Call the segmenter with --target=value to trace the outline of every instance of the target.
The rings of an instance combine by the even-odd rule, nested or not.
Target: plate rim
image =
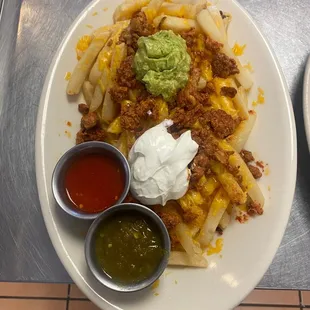
[[[310,152],[310,55],[309,53],[307,60],[304,76],[303,89],[303,114],[306,136],[309,150]]]
[[[40,100],[36,124],[35,141],[35,158],[36,178],[40,205],[44,221],[50,238],[54,248],[61,262],[71,278],[82,289],[86,296],[98,306],[101,307],[105,306],[105,309],[121,309],[104,299],[92,289],[81,275],[70,258],[61,240],[54,218],[51,213],[48,201],[48,192],[45,171],[43,156],[44,152],[45,122],[45,117],[47,114],[48,100],[51,89],[51,82],[54,76],[57,65],[68,41],[76,28],[93,7],[105,0],[92,0],[75,19],[69,28],[56,51],[46,75],[44,84]],[[286,213],[285,221],[282,226],[282,229],[278,233],[277,243],[269,253],[267,260],[262,268],[262,274],[259,273],[252,282],[247,291],[243,291],[243,294],[238,299],[246,297],[249,292],[257,285],[271,264],[283,238],[289,219],[292,206],[295,189],[297,173],[297,138],[295,120],[293,107],[286,79],[276,56],[269,42],[263,34],[252,17],[240,3],[236,0],[232,0],[232,3],[238,7],[238,8],[252,24],[265,44],[271,57],[276,69],[285,99],[285,107],[289,122],[290,144],[290,171],[289,175],[292,176],[288,190],[290,199],[290,207],[285,209]],[[308,144],[310,139],[310,113],[307,121],[309,132]],[[310,61],[307,66],[310,72]],[[231,306],[238,306],[238,301],[237,303]]]

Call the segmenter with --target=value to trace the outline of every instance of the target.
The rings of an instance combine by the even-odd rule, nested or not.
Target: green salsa
[[[103,222],[97,231],[95,239],[95,252],[98,263],[102,269],[109,277],[118,282],[127,284],[140,282],[152,275],[159,265],[164,255],[163,243],[161,237],[159,229],[148,219],[135,212],[131,212],[114,216]]]

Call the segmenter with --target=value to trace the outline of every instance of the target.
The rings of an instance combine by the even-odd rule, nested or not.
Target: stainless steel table
[[[37,110],[42,87],[51,60],[67,29],[81,10],[91,1],[89,0],[4,0],[3,12],[0,24],[0,281],[72,282],[60,262],[49,239],[41,214],[36,185],[34,158],[34,137]],[[295,111],[298,135],[298,159],[299,165],[296,192],[289,224],[281,246],[272,265],[258,286],[267,288],[310,289],[310,158],[303,126],[302,103],[302,82],[306,58],[310,51],[310,0],[239,0],[250,13],[261,28],[275,50],[288,82]]]

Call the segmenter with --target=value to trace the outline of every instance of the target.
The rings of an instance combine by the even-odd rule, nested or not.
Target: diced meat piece
[[[137,113],[134,107],[130,105],[122,105],[121,108],[121,127],[126,130],[133,131],[140,130],[142,126],[141,125],[140,121],[140,117]]]
[[[258,170],[260,169],[252,165],[248,164],[248,167],[250,171],[255,179],[258,179],[262,177],[262,174],[260,170]]]
[[[211,37],[207,36],[206,35],[205,44],[205,48],[213,53],[219,53],[223,46],[224,45],[212,39]]]
[[[264,211],[260,204],[255,202],[250,202],[248,205],[248,209],[247,213],[251,216],[258,215],[262,215]]]
[[[137,49],[137,42],[140,36],[149,36],[154,33],[154,29],[153,25],[149,24],[147,20],[146,16],[144,12],[138,11],[140,12],[135,13],[132,18],[128,27],[124,30],[120,36],[120,42],[125,42],[127,46],[128,47],[134,51]]]
[[[222,96],[226,96],[232,98],[234,98],[236,96],[237,92],[237,90],[233,87],[222,87],[220,93]]]
[[[197,33],[195,29],[193,27],[191,30],[185,31],[180,34],[182,37],[186,42],[188,48],[192,48],[196,45],[197,37]]]
[[[209,167],[209,160],[207,156],[202,152],[199,152],[195,157],[191,166],[191,181],[194,182],[198,182],[200,178],[204,175],[206,171]]]
[[[219,53],[214,56],[214,57],[211,64],[214,76],[217,77],[226,78],[232,75],[238,74],[239,70],[236,61],[223,53]]]
[[[138,103],[130,105],[122,105],[121,110],[121,124],[122,128],[131,131],[140,132],[143,126],[143,121],[147,119],[158,120],[158,112],[156,104],[155,99],[150,97]]]
[[[169,210],[162,206],[158,206],[154,208],[155,213],[161,218],[165,225],[167,229],[172,229],[176,227],[182,221],[181,217],[177,212]]]
[[[88,114],[89,110],[89,107],[85,104],[82,103],[78,105],[78,109],[81,114],[84,114],[82,115]]]
[[[76,140],[76,144],[79,144],[84,142],[93,141],[105,141],[106,134],[104,130],[98,127],[94,127],[96,128],[87,129],[83,128],[77,133]]]
[[[86,129],[90,129],[96,126],[97,126],[98,122],[99,122],[99,118],[96,112],[91,112],[82,116],[81,123],[82,127],[84,127]]]
[[[114,103],[121,104],[122,101],[127,99],[129,98],[128,89],[127,87],[123,87],[116,84],[110,89],[110,92],[111,98]]]
[[[193,108],[198,104],[204,106],[210,106],[211,104],[209,100],[210,95],[212,92],[212,88],[211,90],[210,85],[207,85],[204,89],[200,90],[199,90],[198,86],[199,80],[201,76],[201,70],[198,68],[193,68],[190,73],[189,81],[188,82],[185,88],[181,90],[178,94],[177,101],[178,106],[181,107],[185,108],[189,110]]]
[[[138,81],[136,80],[135,73],[133,68],[133,64],[134,56],[130,55],[132,56],[127,56],[122,62],[119,68],[118,67],[117,73],[116,80],[119,86],[131,88],[135,88],[137,85]]]
[[[247,163],[251,162],[255,160],[253,155],[252,152],[248,151],[244,149],[242,151],[241,149],[240,155],[245,162]]]
[[[223,110],[219,109],[220,110],[212,110],[208,112],[208,119],[210,123],[211,128],[216,136],[222,139],[225,138],[233,133],[236,127],[236,123],[234,119],[228,114]]]

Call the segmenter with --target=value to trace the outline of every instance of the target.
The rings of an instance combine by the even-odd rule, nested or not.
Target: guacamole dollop
[[[191,58],[187,52],[187,48],[185,40],[180,36],[169,30],[162,30],[151,36],[145,37],[140,37],[138,41],[138,49],[135,55],[134,62],[134,67],[137,79],[145,84],[148,91],[152,94],[156,96],[162,95],[165,100],[169,101],[173,100],[177,93],[177,91],[185,86],[188,80],[189,76]]]

